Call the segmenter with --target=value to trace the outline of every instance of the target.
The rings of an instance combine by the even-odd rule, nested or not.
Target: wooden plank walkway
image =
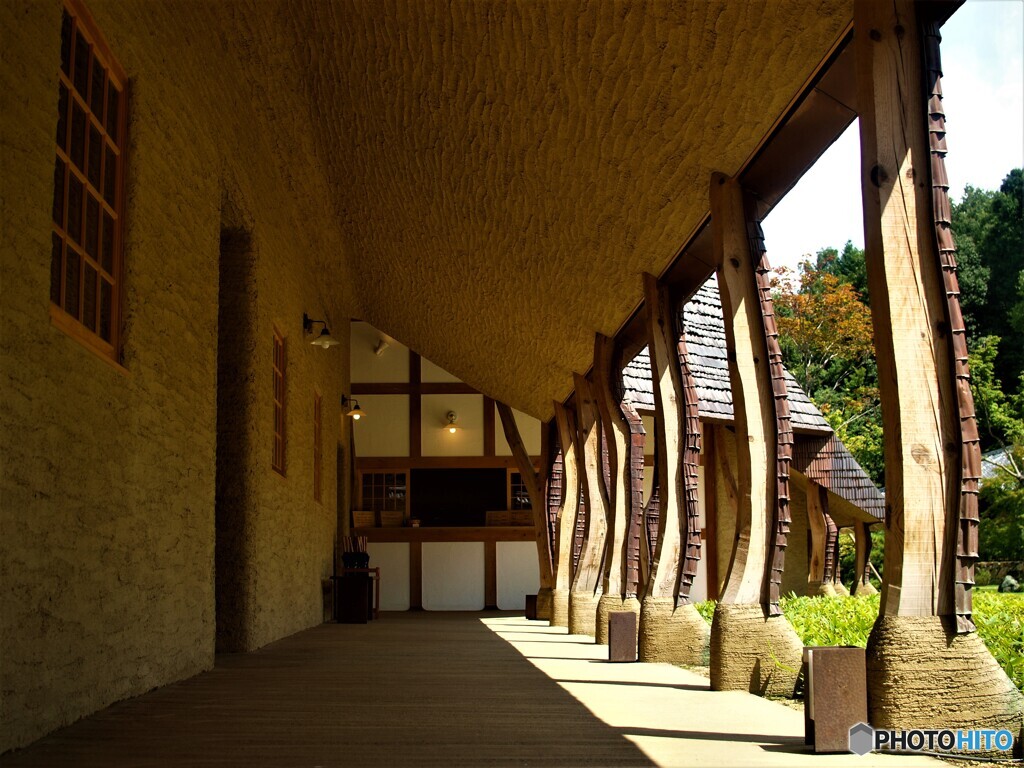
[[[482,765],[621,766],[644,765],[891,765],[875,757],[807,755],[802,747],[802,715],[798,711],[745,694],[711,693],[704,678],[668,665],[612,665],[600,660],[605,648],[542,623],[502,614],[391,613],[368,625],[322,625],[273,644],[255,653],[218,657],[215,670],[113,706],[49,736],[29,748],[0,758],[0,765],[96,768],[167,766],[307,766]]]

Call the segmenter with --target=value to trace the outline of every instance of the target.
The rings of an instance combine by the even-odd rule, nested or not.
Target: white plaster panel
[[[533,542],[496,542],[496,571],[497,607],[501,610],[525,610],[525,595],[538,593],[540,587],[537,554],[537,545]]]
[[[357,457],[396,456],[409,456],[409,397],[405,395],[364,395],[357,398],[362,409],[367,414],[353,423]]]
[[[427,542],[422,545],[422,602],[424,610],[482,611],[485,604],[485,577],[484,544],[480,542]]]
[[[410,609],[410,593],[409,544],[400,542],[396,543],[375,543],[371,542],[366,545],[370,558],[370,567],[380,567],[380,610],[385,611],[404,611]]]
[[[527,451],[530,456],[539,456],[541,449],[541,421],[517,410],[513,409],[514,418]],[[505,436],[504,431],[499,414],[495,411],[495,454],[501,456],[509,456],[513,454]]]
[[[709,543],[706,539],[702,539],[702,548],[700,560],[698,564],[696,576],[692,585],[690,595],[692,600],[696,602],[706,600],[708,595],[707,558],[707,554],[709,547]]]
[[[386,338],[387,347],[379,356],[374,352],[384,335],[366,322],[351,322],[351,382],[356,383],[390,383],[407,382],[409,378],[409,352],[407,348],[389,337]]]
[[[653,464],[647,465],[645,464],[644,470],[643,487],[643,493],[644,505],[646,506],[650,498],[653,489],[655,478],[655,473]]]
[[[478,394],[468,395],[423,395],[421,401],[421,450],[423,456],[483,456],[483,396]],[[453,435],[444,428],[447,424],[446,414],[450,411],[456,412],[458,431]]]
[[[653,456],[655,443],[654,440],[655,418],[653,416],[645,415],[642,418],[642,422],[645,432],[645,454]]]
[[[421,381],[431,383],[459,383],[462,381],[452,374],[425,358],[421,358]]]

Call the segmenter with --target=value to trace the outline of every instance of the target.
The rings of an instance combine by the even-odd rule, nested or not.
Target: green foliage
[[[800,597],[790,595],[780,601],[783,612],[795,629],[805,645],[844,645],[864,647],[879,610],[879,596],[849,597],[840,596]]]
[[[997,471],[995,477],[987,479],[982,484],[979,503],[981,519],[979,527],[979,552],[982,560],[1024,560],[1024,446],[1018,445],[1008,455],[1006,468]]]
[[[1024,594],[1007,594],[983,591],[974,593],[973,600],[974,620],[980,636],[989,650],[1019,689],[1024,690]]]
[[[840,282],[850,285],[857,293],[866,306],[870,306],[870,299],[867,280],[865,257],[863,250],[855,247],[849,239],[840,253],[834,248],[823,248],[816,253],[815,270],[836,276]]]
[[[1024,442],[1024,382],[1021,382],[1020,391],[1014,395],[1008,396],[1004,393],[1002,384],[996,375],[996,366],[1000,343],[1000,338],[996,336],[986,336],[974,341],[969,351],[969,361],[971,376],[971,386],[984,447]]]
[[[848,586],[854,583],[856,578],[855,569],[856,554],[855,549],[855,537],[849,533],[849,529],[844,529],[839,538],[840,552],[840,581]],[[871,538],[872,544],[869,559],[879,573],[882,572],[884,557],[884,531],[877,527],[871,531]],[[879,583],[872,575],[871,580],[876,588],[881,588]]]
[[[695,607],[699,614],[710,624],[713,619],[713,615],[717,601],[710,600],[706,600],[701,602],[696,603]]]

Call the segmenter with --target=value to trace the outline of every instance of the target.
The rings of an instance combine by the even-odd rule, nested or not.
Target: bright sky
[[[943,93],[947,128],[947,168],[952,199],[960,200],[965,184],[987,189],[997,189],[1010,169],[1024,166],[1024,0],[968,0],[942,28]],[[812,254],[826,246],[841,248],[848,239],[863,248],[863,228],[859,182],[859,142],[856,120],[763,222],[771,265],[796,267],[803,254]]]

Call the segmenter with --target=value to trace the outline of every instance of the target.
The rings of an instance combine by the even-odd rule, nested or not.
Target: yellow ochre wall
[[[2,274],[0,382],[4,392],[0,420],[0,753],[114,702],[213,667],[215,644],[215,460],[217,444],[218,269],[221,226],[244,228],[251,238],[254,271],[247,289],[254,304],[252,344],[241,356],[239,408],[253,415],[237,472],[245,487],[244,562],[230,563],[240,578],[241,646],[252,649],[322,621],[321,578],[331,572],[336,516],[335,446],[344,444],[338,402],[348,371],[349,290],[343,279],[326,289],[317,254],[344,252],[309,150],[288,139],[291,125],[302,121],[279,88],[274,114],[255,85],[264,72],[250,65],[233,41],[216,36],[203,21],[204,5],[89,2],[88,7],[130,80],[122,372],[53,327],[49,319],[50,220],[62,3],[8,0],[1,4],[0,219]],[[270,470],[272,414],[271,341],[275,324],[288,341],[287,478]],[[324,438],[323,503],[312,498],[312,403],[314,386],[322,391]],[[325,352],[302,339],[301,313],[330,318],[341,346]]]

